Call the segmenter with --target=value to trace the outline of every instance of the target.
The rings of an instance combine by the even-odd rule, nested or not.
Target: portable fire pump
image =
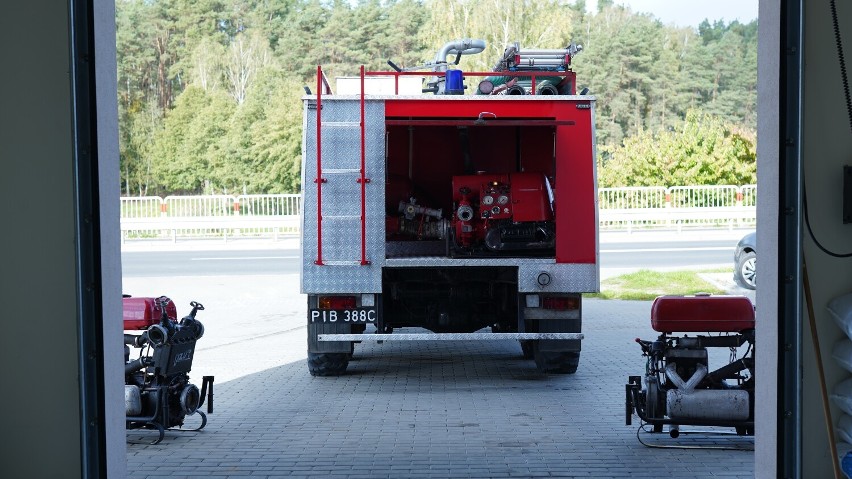
[[[164,438],[165,430],[183,426],[185,418],[198,413],[202,423],[192,431],[202,430],[207,424],[206,415],[197,409],[207,400],[207,412],[212,414],[213,376],[204,376],[201,390],[189,381],[188,373],[191,369],[196,342],[204,334],[204,326],[196,318],[196,313],[205,309],[199,302],[191,302],[192,311],[178,322],[175,304],[165,296],[157,298],[124,296],[123,301],[125,364],[125,404],[127,429],[156,429],[160,436],[151,444],[157,444]],[[131,346],[139,349],[139,356],[131,360]]]
[[[578,368],[581,345],[581,293],[599,291],[598,236],[594,127],[595,97],[576,91],[576,75],[571,69],[571,59],[582,50],[577,44],[557,49],[530,49],[510,44],[490,72],[468,72],[457,68],[462,58],[485,50],[484,40],[465,39],[447,42],[428,64],[402,69],[389,61],[392,72],[361,72],[358,78],[338,78],[336,95],[318,66],[316,91],[305,96],[301,290],[308,298],[308,369],[312,375],[340,375],[346,370],[356,342],[519,339],[523,353],[543,372],[572,373]]]
[[[651,310],[651,325],[654,330],[662,334],[654,341],[635,339],[647,360],[644,376],[630,376],[626,385],[626,424],[631,425],[634,411],[643,424],[650,424],[654,433],[661,433],[665,425],[669,425],[669,435],[674,438],[679,437],[681,425],[734,427],[737,435],[750,436],[754,434],[755,317],[753,303],[745,296],[724,296],[697,295],[693,296],[661,296],[654,301]],[[730,354],[728,363],[711,371],[707,355],[710,349],[727,349]],[[747,344],[745,354],[738,357],[736,350]]]

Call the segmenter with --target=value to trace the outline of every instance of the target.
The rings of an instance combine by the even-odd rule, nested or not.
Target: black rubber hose
[[[129,375],[142,369],[148,366],[152,363],[152,359],[148,357],[141,357],[125,364],[125,375]]]

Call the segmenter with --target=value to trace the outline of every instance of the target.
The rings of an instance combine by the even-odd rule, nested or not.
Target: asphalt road
[[[299,246],[296,238],[275,242],[262,240],[214,241],[209,240],[174,243],[128,242],[122,252],[123,277],[148,277],[178,275],[187,276],[290,274],[299,272]],[[694,268],[699,269],[733,267],[733,254],[736,241],[746,232],[742,230],[729,231],[662,232],[644,233],[602,233],[600,244],[601,269],[603,278],[609,273],[644,268],[657,270]]]

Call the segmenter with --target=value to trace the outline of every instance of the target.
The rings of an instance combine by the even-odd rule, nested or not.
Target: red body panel
[[[134,330],[147,329],[149,326],[160,323],[162,313],[159,306],[156,302],[155,298],[145,297],[125,297],[123,300],[123,314],[124,330]],[[175,320],[177,319],[176,305],[171,300],[166,307],[166,312],[170,319]]]
[[[551,193],[547,190],[545,177],[539,173],[515,173],[510,175],[511,189],[511,200],[513,207],[513,221],[549,221],[553,219],[553,211],[550,201]]]
[[[654,300],[651,310],[651,324],[653,329],[658,332],[737,332],[755,328],[754,306],[746,296],[660,296]]]

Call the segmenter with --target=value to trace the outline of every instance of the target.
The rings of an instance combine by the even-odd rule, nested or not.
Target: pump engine
[[[746,296],[660,296],[653,302],[651,313],[651,325],[654,330],[662,334],[654,341],[636,340],[647,360],[645,376],[630,376],[626,388],[626,424],[630,426],[634,411],[643,422],[653,426],[653,432],[662,432],[664,426],[669,424],[671,437],[678,437],[681,425],[714,426],[733,426],[738,435],[754,435],[754,351],[755,335],[754,306]],[[727,364],[712,371],[709,367],[708,354],[709,349],[729,349],[730,359]],[[739,358],[736,354],[736,348],[748,344],[746,352]],[[693,334],[704,331],[707,335]]]
[[[195,318],[197,311],[205,310],[202,304],[192,301],[192,311],[178,322],[175,305],[170,299],[164,296],[157,298],[137,298],[124,296],[123,300],[124,308],[124,333],[125,363],[125,401],[127,429],[156,429],[160,436],[151,444],[157,444],[162,440],[166,429],[183,426],[185,417],[198,413],[201,419],[201,425],[193,430],[200,430],[207,424],[206,414],[198,410],[208,398],[207,412],[212,413],[213,376],[204,376],[201,390],[189,381],[188,373],[191,369],[196,342],[205,333],[202,323]],[[130,360],[131,346],[140,350],[138,358]]]
[[[455,251],[500,253],[504,251],[521,252],[541,252],[552,254],[555,243],[555,233],[552,190],[546,176],[534,173],[513,173],[508,175],[493,175],[487,174],[452,177],[455,209],[452,224]]]
[[[452,176],[453,206],[451,220],[444,219],[442,210],[419,205],[413,196],[409,201],[400,201],[397,215],[387,217],[387,231],[392,234],[414,236],[420,239],[443,239],[447,241],[449,254],[481,254],[490,255],[508,252],[515,254],[553,254],[555,246],[554,202],[553,191],[547,177],[539,173],[514,173],[510,174],[485,174]]]

